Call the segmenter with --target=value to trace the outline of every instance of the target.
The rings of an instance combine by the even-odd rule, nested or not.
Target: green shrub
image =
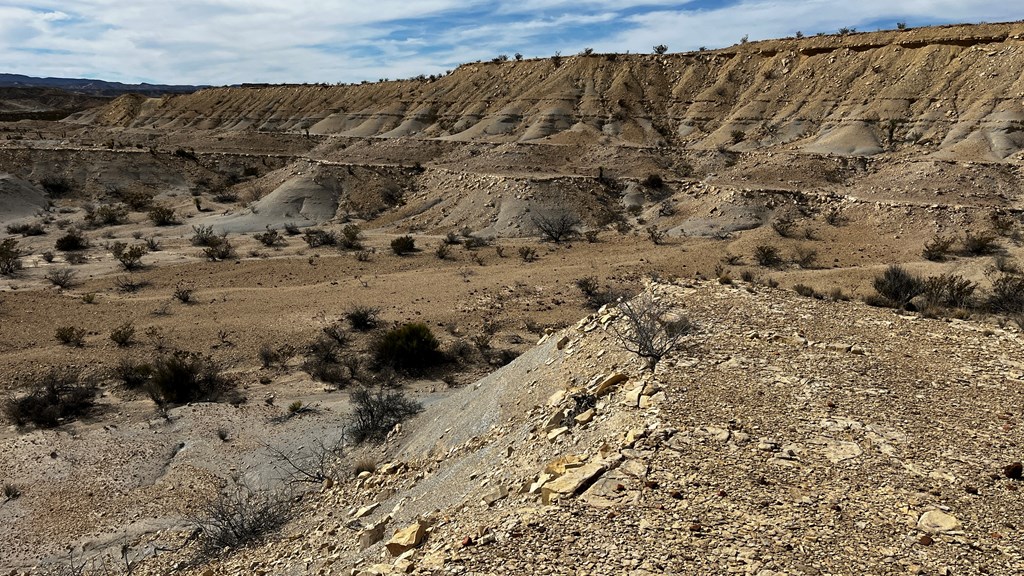
[[[221,374],[220,369],[212,358],[195,353],[182,351],[175,351],[159,357],[154,363],[149,385],[150,396],[160,405],[171,404],[180,404],[198,401],[217,401],[224,397],[233,387],[233,382]]]
[[[44,235],[46,233],[43,223],[39,222],[31,222],[33,223],[11,224],[6,227],[7,232],[11,234],[19,234],[24,237]]]
[[[254,234],[255,239],[266,247],[273,247],[286,244],[284,239],[276,229],[271,229],[267,228],[266,232]]]
[[[62,326],[55,329],[55,337],[58,341],[67,346],[80,347],[84,346],[84,338],[87,333],[86,329],[73,326]]]
[[[153,367],[150,364],[142,362],[137,362],[129,358],[122,358],[113,370],[114,377],[121,382],[126,389],[131,390],[137,390],[141,389],[148,383],[153,371]]]
[[[141,267],[141,257],[147,253],[148,249],[146,245],[140,244],[129,246],[125,243],[121,242],[115,242],[110,249],[112,254],[119,262],[125,271],[132,271]]]
[[[72,287],[74,283],[76,272],[69,268],[57,268],[48,271],[43,277],[48,280],[54,285],[60,288],[65,289]]]
[[[348,321],[352,329],[363,332],[372,330],[378,326],[380,322],[379,316],[381,310],[377,307],[362,305],[355,305],[345,313],[345,317]]]
[[[957,308],[970,308],[973,303],[973,295],[977,287],[977,284],[965,279],[961,275],[947,274],[930,277],[924,282],[924,295],[930,305]]]
[[[358,250],[362,249],[362,244],[360,240],[361,236],[361,230],[359,226],[354,224],[348,224],[342,228],[342,233],[341,248],[348,250]]]
[[[965,234],[963,242],[964,253],[971,256],[977,256],[990,254],[997,249],[996,238],[994,234],[987,232],[983,232],[976,234],[968,231]]]
[[[212,226],[192,226],[194,233],[190,240],[190,241],[193,246],[202,246],[207,247],[215,245],[220,239],[220,237],[214,233]]]
[[[179,222],[176,212],[171,207],[160,205],[152,207],[148,214],[149,219],[157,226],[169,226],[178,224]]]
[[[234,247],[226,237],[222,236],[216,236],[206,248],[202,251],[208,260],[216,262],[235,258],[236,254]]]
[[[925,291],[925,282],[919,277],[909,272],[899,265],[890,265],[881,276],[876,276],[873,282],[873,286],[877,293],[890,302],[892,306],[905,309],[911,300]]]
[[[68,178],[63,176],[46,176],[39,183],[47,193],[54,197],[58,197],[66,195],[72,192],[75,188],[75,182]]]
[[[18,245],[18,241],[13,238],[7,238],[0,242],[0,274],[5,275],[12,275],[22,268],[22,264],[20,259],[22,252]]]
[[[754,253],[754,258],[758,263],[760,265],[766,267],[779,267],[782,263],[781,253],[778,248],[771,245],[763,244],[756,247]]]
[[[28,395],[18,398],[9,398],[4,404],[4,413],[7,420],[18,426],[34,425],[40,428],[53,428],[66,421],[84,415],[93,407],[97,389],[96,385],[90,380],[83,378],[79,370],[69,368],[52,370],[32,383]]]
[[[85,218],[86,223],[91,227],[95,228],[123,224],[128,222],[128,207],[123,204],[115,204],[111,205],[104,205],[91,210],[87,210]]]
[[[333,246],[337,245],[337,236],[333,231],[329,231],[317,228],[309,228],[304,233],[303,239],[311,249],[322,246]]]
[[[128,321],[120,325],[111,331],[110,338],[118,347],[129,347],[133,342],[135,332],[135,328],[132,322]]]
[[[393,239],[390,244],[392,251],[397,255],[401,256],[414,251],[415,249],[415,240],[410,236],[407,235]]]
[[[1004,273],[993,280],[990,294],[986,302],[987,306],[992,312],[1011,315],[1024,314],[1024,276]]]
[[[944,261],[955,242],[955,237],[944,237],[940,235],[935,235],[931,240],[926,243],[922,251],[922,256],[929,261]]]
[[[90,245],[88,238],[77,228],[71,228],[65,235],[57,239],[55,243],[55,249],[62,251],[75,251],[87,249]]]
[[[373,353],[376,364],[380,366],[389,366],[399,370],[410,372],[417,372],[438,364],[442,359],[439,349],[439,343],[427,326],[422,323],[407,323],[385,333],[373,343]]]

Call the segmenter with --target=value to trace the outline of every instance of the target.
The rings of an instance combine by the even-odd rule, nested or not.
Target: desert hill
[[[127,94],[54,122],[35,116],[0,123],[0,525],[0,573],[19,574],[691,574],[1013,574],[1023,562],[1020,408],[1024,391],[1024,190],[1021,185],[1024,23],[1005,23],[782,39],[683,54],[592,54],[466,64],[441,77],[351,85],[241,86],[162,96]],[[623,347],[631,301],[658,310],[650,329],[678,330],[679,340],[654,366]],[[423,410],[362,443],[352,436],[367,391],[419,403]],[[430,368],[411,369],[385,344],[406,333],[427,330]],[[211,518],[259,520],[242,541],[221,541]],[[39,409],[9,410],[29,398]]]
[[[435,138],[452,141],[572,144],[585,140],[609,145],[674,146],[703,149],[734,145],[740,150],[784,147],[823,153],[870,156],[912,143],[924,145],[934,157],[999,161],[1016,154],[1024,143],[1018,135],[1024,111],[1020,103],[1023,23],[933,28],[747,43],[720,50],[660,55],[589,54],[543,59],[466,64],[442,77],[348,86],[281,86],[206,89],[193,94],[146,100],[126,97],[102,109],[80,115],[77,121],[125,128],[282,131],[367,138]]]

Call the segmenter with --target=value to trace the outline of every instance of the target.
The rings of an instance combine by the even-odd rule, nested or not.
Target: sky
[[[665,44],[671,52],[730,46],[745,36],[753,40],[835,31],[844,27],[865,31],[894,28],[899,21],[913,27],[937,24],[1024,20],[1024,1],[1009,0],[471,0],[0,0],[0,72],[42,76],[97,78],[130,83],[200,84],[353,82],[443,73],[462,63],[519,53],[528,58],[575,54],[589,47],[598,52],[650,52],[654,45]]]

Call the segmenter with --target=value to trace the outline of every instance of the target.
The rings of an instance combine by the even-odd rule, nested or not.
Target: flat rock
[[[930,510],[921,515],[918,521],[917,528],[923,531],[934,534],[952,531],[960,528],[960,523],[957,518],[940,510]]]

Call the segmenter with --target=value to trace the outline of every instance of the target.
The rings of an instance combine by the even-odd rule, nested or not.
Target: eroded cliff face
[[[616,145],[671,145],[697,148],[734,147],[739,150],[784,146],[822,153],[871,155],[913,144],[929,146],[939,156],[999,161],[1017,154],[1024,145],[1021,129],[1024,118],[1024,22],[975,26],[958,26],[756,42],[714,51],[661,55],[584,55],[523,61],[467,64],[441,78],[342,86],[312,85],[220,88],[158,99],[127,96],[104,108],[77,115],[72,121],[100,125],[173,131],[183,129],[284,131],[359,137],[443,139],[457,141],[571,144],[581,140]]]

